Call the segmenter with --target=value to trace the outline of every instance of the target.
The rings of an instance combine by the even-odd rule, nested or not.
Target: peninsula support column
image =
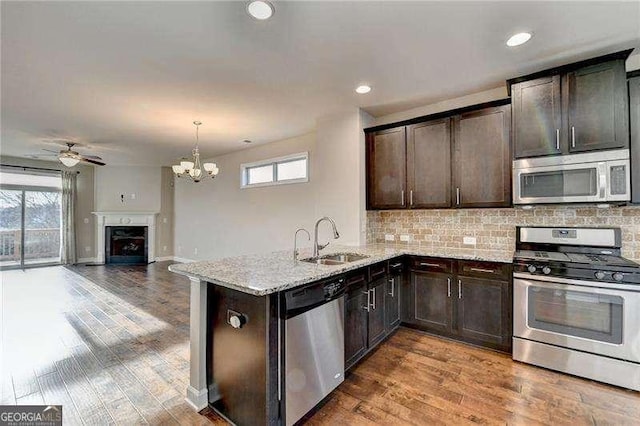
[[[196,278],[190,277],[190,381],[187,391],[186,401],[196,410],[200,411],[207,407],[208,403],[208,395],[206,375],[206,338],[207,296],[207,283]]]

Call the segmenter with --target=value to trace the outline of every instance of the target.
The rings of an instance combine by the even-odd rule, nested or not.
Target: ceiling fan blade
[[[58,155],[60,151],[56,150],[52,150],[43,148],[42,150],[47,152],[54,153],[57,155],[57,153]]]
[[[102,158],[98,156],[88,155],[82,155],[83,158],[95,160],[100,161],[102,160]]]
[[[93,160],[85,157],[81,157],[80,160],[81,161],[102,166],[106,165],[106,163],[99,161]]]

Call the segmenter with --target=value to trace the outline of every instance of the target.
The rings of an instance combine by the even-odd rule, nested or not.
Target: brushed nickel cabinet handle
[[[461,200],[460,193],[460,189],[458,186],[456,189],[456,205],[460,205]]]
[[[362,308],[368,312],[370,312],[370,291],[367,291],[362,293],[367,295],[367,305]]]
[[[572,139],[572,146],[574,149],[576,145],[575,132],[575,127],[573,126],[571,127]]]
[[[462,293],[461,280],[458,280],[458,298],[461,299],[462,297]]]
[[[413,190],[410,190],[409,196],[410,202],[410,206],[413,206]]]
[[[375,286],[372,290],[373,294],[372,296],[373,306],[373,310],[376,310],[376,290]]]
[[[560,150],[560,130],[558,129],[556,129],[556,150]]]
[[[392,268],[396,268],[402,266],[402,263],[398,263],[390,265]]]
[[[395,278],[391,278],[389,281],[391,285],[391,291],[392,292],[388,293],[391,297],[394,297],[395,289]]]
[[[430,263],[421,262],[420,265],[420,266],[424,266],[440,268],[443,267],[440,264]]]
[[[487,273],[495,273],[495,270],[490,269],[478,268],[470,268],[470,271],[480,272]]]
[[[405,204],[405,191],[403,190],[401,190],[401,205],[404,206]]]
[[[447,278],[448,294],[449,299],[451,296],[451,278]]]

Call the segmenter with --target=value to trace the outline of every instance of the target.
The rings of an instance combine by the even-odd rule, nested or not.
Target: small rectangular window
[[[241,165],[241,188],[295,183],[308,182],[308,152],[283,157],[275,158]]]

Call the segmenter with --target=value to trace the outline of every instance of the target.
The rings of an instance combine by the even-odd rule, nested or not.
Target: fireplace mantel
[[[156,223],[156,216],[160,212],[148,212],[134,211],[130,212],[124,211],[96,211],[91,213],[97,216],[95,242],[96,240],[96,262],[100,264],[105,264],[105,226],[148,226],[148,263],[155,261],[155,245]]]

